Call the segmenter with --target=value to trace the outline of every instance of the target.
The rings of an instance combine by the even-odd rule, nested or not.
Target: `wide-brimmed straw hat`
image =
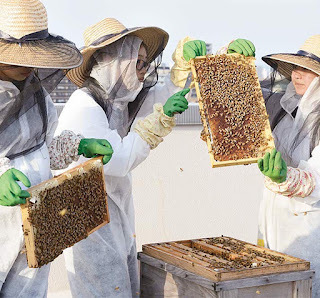
[[[134,35],[140,38],[146,46],[147,50],[148,62],[153,61],[161,52],[167,44],[169,36],[167,32],[157,27],[143,27],[127,28],[117,20],[113,18],[106,18],[96,24],[87,28],[84,33],[84,41],[85,45],[81,51],[84,60],[81,66],[69,72],[67,77],[77,85],[81,87],[86,80],[90,76],[91,66],[90,59],[96,51],[128,35]]]
[[[291,81],[291,73],[295,66],[299,66],[312,71],[320,76],[320,35],[314,35],[307,39],[303,45],[298,52],[294,54],[286,53],[268,55],[261,58],[268,64],[273,68],[277,70],[283,75]]]
[[[40,1],[36,0],[0,0],[0,63],[39,68],[50,68],[69,69],[79,66],[82,62],[82,56],[80,52],[73,43],[59,36],[55,36],[48,33],[48,22],[46,9]]]

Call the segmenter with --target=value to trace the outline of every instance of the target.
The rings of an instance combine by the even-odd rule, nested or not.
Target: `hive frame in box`
[[[87,236],[99,229],[103,226],[110,222],[105,182],[104,177],[104,172],[103,168],[102,157],[97,157],[83,163],[53,178],[43,182],[39,184],[28,189],[28,192],[32,195],[27,200],[26,204],[20,205],[21,209],[23,228],[27,257],[28,266],[31,268],[35,268],[39,267],[37,259],[35,253],[35,232],[33,227],[30,221],[29,216],[28,207],[30,206],[33,194],[37,194],[41,191],[48,188],[54,187],[75,176],[90,170],[94,168],[99,168],[102,176],[105,195],[107,212],[103,222],[95,228],[88,232]]]
[[[215,253],[221,249],[217,246],[209,244],[205,241],[211,238],[205,238],[201,239],[187,240],[179,241],[175,241],[160,243],[147,244],[142,246],[142,252],[145,254],[201,276],[216,282],[239,279],[240,278],[248,278],[271,274],[288,272],[310,270],[310,263],[304,260],[294,257],[262,247],[257,246],[240,240],[240,243],[244,244],[246,248],[252,249],[258,252],[264,252],[271,256],[284,258],[286,262],[282,264],[273,264],[260,267],[250,268],[245,268],[230,270],[217,270],[208,266],[212,264],[207,261],[206,252]],[[200,250],[203,258],[193,255],[192,249]],[[223,258],[212,255],[209,260],[221,259],[223,262]],[[239,240],[230,237],[220,236],[223,238],[239,241]]]
[[[311,270],[307,270],[263,275],[255,277],[248,277],[225,281],[216,282],[156,258],[151,257],[141,252],[137,254],[140,262],[141,297],[203,297],[226,298],[244,297],[249,298],[255,298],[259,297],[263,298],[278,297],[303,298],[312,297],[312,280],[315,276],[315,272]]]
[[[212,57],[216,55],[208,55],[206,56],[199,56],[194,59],[190,60],[191,69],[195,84],[196,93],[198,98],[201,120],[203,125],[206,136],[206,141],[212,167],[221,167],[237,165],[249,164],[257,162],[259,158],[251,158],[234,160],[222,161],[217,161],[214,156],[213,152],[213,148],[211,140],[211,133],[210,131],[203,100],[200,91],[199,78],[198,78],[195,66],[195,61],[204,60],[208,57]],[[269,121],[267,121],[265,131],[264,130],[265,135],[265,139],[268,140],[268,147],[270,150],[275,147],[273,139]],[[253,57],[248,57],[244,58],[249,62],[249,65],[255,67],[255,62],[254,64],[255,58]],[[228,56],[239,56],[239,54],[228,54]],[[260,86],[259,80],[257,76],[256,82]],[[260,94],[262,99],[263,99],[262,95],[262,91],[260,89]]]

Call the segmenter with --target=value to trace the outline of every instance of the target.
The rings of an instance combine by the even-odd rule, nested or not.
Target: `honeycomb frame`
[[[199,103],[199,107],[202,124],[203,124],[205,137],[210,157],[212,167],[220,167],[236,165],[256,163],[259,158],[263,157],[264,153],[271,150],[275,147],[261,89],[255,67],[255,57],[247,57],[237,54],[210,55],[197,57],[190,60],[191,68],[195,83],[195,88]],[[258,137],[262,140],[258,148],[251,146],[250,153],[255,150],[255,154],[249,154],[249,152],[241,152],[236,141],[228,148],[228,143],[232,138],[236,140],[236,133],[232,132],[228,137],[227,133],[229,128],[223,123],[220,133],[220,142],[218,139],[218,134],[211,129],[213,120],[217,123],[215,116],[218,110],[212,111],[214,104],[214,99],[210,90],[201,90],[201,80],[204,81],[204,77],[199,70],[201,63],[205,66],[210,73],[209,78],[222,78],[226,74],[220,71],[223,67],[227,68],[232,63],[241,69],[249,70],[246,74],[246,79],[254,84],[250,87],[253,91],[257,101],[255,108],[261,112],[259,122],[263,118],[264,127],[261,128],[261,136]],[[223,98],[224,94],[229,94],[235,91],[233,83],[240,85],[237,80],[230,77],[231,84],[222,83],[219,92],[214,92]],[[223,155],[224,151],[229,152],[232,147],[246,157],[237,159],[236,154],[227,154]],[[229,122],[237,124],[237,117],[229,114]],[[225,119],[230,110],[226,108],[219,116]],[[224,135],[227,146],[221,146],[225,144],[221,141],[222,131],[226,131]],[[207,80],[202,85],[206,87],[208,83],[213,85],[213,80]],[[227,104],[229,103],[233,104],[238,102],[231,97],[230,102],[223,101]],[[248,140],[243,137],[245,140],[243,144],[249,143],[251,138],[255,141],[254,137],[249,137]],[[226,160],[219,160],[218,155],[226,157]],[[210,100],[205,92],[209,94]],[[219,121],[216,125],[220,125]],[[219,151],[219,154],[214,153]]]
[[[62,253],[65,248],[72,246],[103,226],[110,222],[102,158],[94,158],[51,179],[50,179],[28,189],[31,197],[27,199],[26,204],[21,205],[21,210],[28,266],[31,268],[38,268],[46,264],[51,262]]]

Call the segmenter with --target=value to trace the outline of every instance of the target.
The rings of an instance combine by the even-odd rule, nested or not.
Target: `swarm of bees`
[[[259,83],[254,64],[248,62],[244,56],[240,55],[218,55],[216,56],[208,56],[204,59],[195,60],[195,68],[200,86],[201,99],[203,106],[203,114],[210,130],[205,137],[209,137],[211,141],[213,154],[216,161],[224,161],[255,158],[262,157],[269,145],[269,140],[266,136],[265,131],[269,128],[269,124]]]
[[[63,252],[64,249],[73,245],[79,241],[87,237],[90,232],[98,226],[109,220],[104,182],[104,178],[100,167],[93,167],[88,171],[79,171],[78,175],[71,175],[60,184],[42,188],[42,190],[36,193],[34,192],[32,197],[37,199],[35,203],[28,202],[28,220],[32,228],[32,235],[34,243],[34,253],[37,263],[35,267],[39,267],[52,261]],[[25,237],[31,231],[25,230]],[[29,257],[28,262],[30,267]]]

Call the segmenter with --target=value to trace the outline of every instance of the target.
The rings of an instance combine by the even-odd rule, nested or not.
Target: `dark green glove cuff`
[[[86,139],[81,139],[80,143],[79,144],[78,151],[78,155],[84,155],[86,157],[90,157],[86,155],[88,154],[87,153],[86,149],[88,145],[88,141],[87,143]]]

